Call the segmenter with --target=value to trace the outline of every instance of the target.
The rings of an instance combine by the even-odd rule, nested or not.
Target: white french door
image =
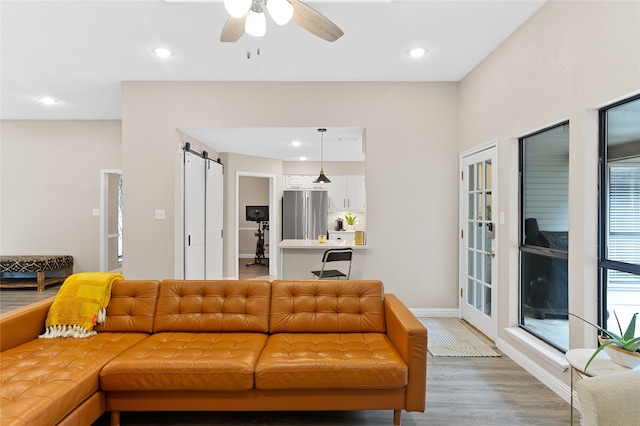
[[[460,219],[460,300],[461,317],[494,341],[497,336],[497,285],[496,234],[497,228],[493,208],[497,203],[497,148],[494,143],[484,148],[461,156]]]

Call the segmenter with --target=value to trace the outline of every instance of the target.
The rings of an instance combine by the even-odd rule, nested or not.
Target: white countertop
[[[339,240],[328,240],[324,243],[319,243],[317,239],[311,239],[307,240],[299,239],[298,240],[292,239],[287,239],[282,241],[278,244],[278,248],[285,249],[289,248],[294,249],[320,249],[337,248],[348,247],[356,250],[367,249],[368,245],[355,245],[355,243],[351,241]]]

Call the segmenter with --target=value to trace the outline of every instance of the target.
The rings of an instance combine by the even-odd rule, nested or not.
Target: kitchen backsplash
[[[344,219],[344,217],[348,212],[346,211],[341,212],[328,212],[328,231],[334,231],[336,227],[336,219],[340,218]],[[359,212],[353,214],[357,215],[356,222],[354,225],[354,230],[366,230],[366,213],[360,212]],[[343,223],[345,230],[347,229],[347,224],[345,220]]]

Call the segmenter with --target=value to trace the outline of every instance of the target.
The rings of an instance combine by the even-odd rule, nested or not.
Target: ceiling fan
[[[311,33],[327,41],[332,42],[340,38],[344,33],[338,26],[314,9],[298,0],[224,0],[225,6],[230,15],[222,31],[220,38],[220,42],[235,42],[241,38],[244,33],[257,37],[265,36],[266,26],[265,7],[272,19],[279,25],[286,25],[290,20]]]

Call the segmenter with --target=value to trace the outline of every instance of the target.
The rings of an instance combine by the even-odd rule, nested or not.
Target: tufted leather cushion
[[[371,332],[385,333],[384,301],[383,286],[381,281],[353,281],[309,280],[291,281],[275,280],[272,285],[272,296],[270,322],[271,333],[316,332],[330,333]]]
[[[236,391],[253,389],[254,383],[254,372],[256,363],[267,340],[267,335],[260,333],[215,333],[163,332],[151,336],[147,339],[124,353],[104,367],[100,374],[100,382],[101,388],[108,391],[165,390],[213,390]]]
[[[155,332],[171,331],[192,332],[268,332],[269,301],[271,285],[270,281],[195,281],[165,280],[161,283],[154,327]]]
[[[146,338],[147,334],[127,333],[101,333],[88,338],[71,338],[37,339],[2,352],[0,359],[0,422],[2,426],[31,424],[36,425],[55,424],[84,400],[98,390],[98,375],[101,367],[125,349]]]
[[[322,334],[300,333],[284,333],[271,336],[260,358],[256,371],[256,388],[261,389],[386,389],[406,387],[408,380],[408,367],[383,333],[330,333]]]
[[[153,321],[160,283],[159,281],[149,280],[126,280],[113,282],[111,297],[107,310],[107,314],[105,322],[94,327],[95,330],[101,332],[109,331],[114,332],[140,332],[151,333],[153,329]]]

